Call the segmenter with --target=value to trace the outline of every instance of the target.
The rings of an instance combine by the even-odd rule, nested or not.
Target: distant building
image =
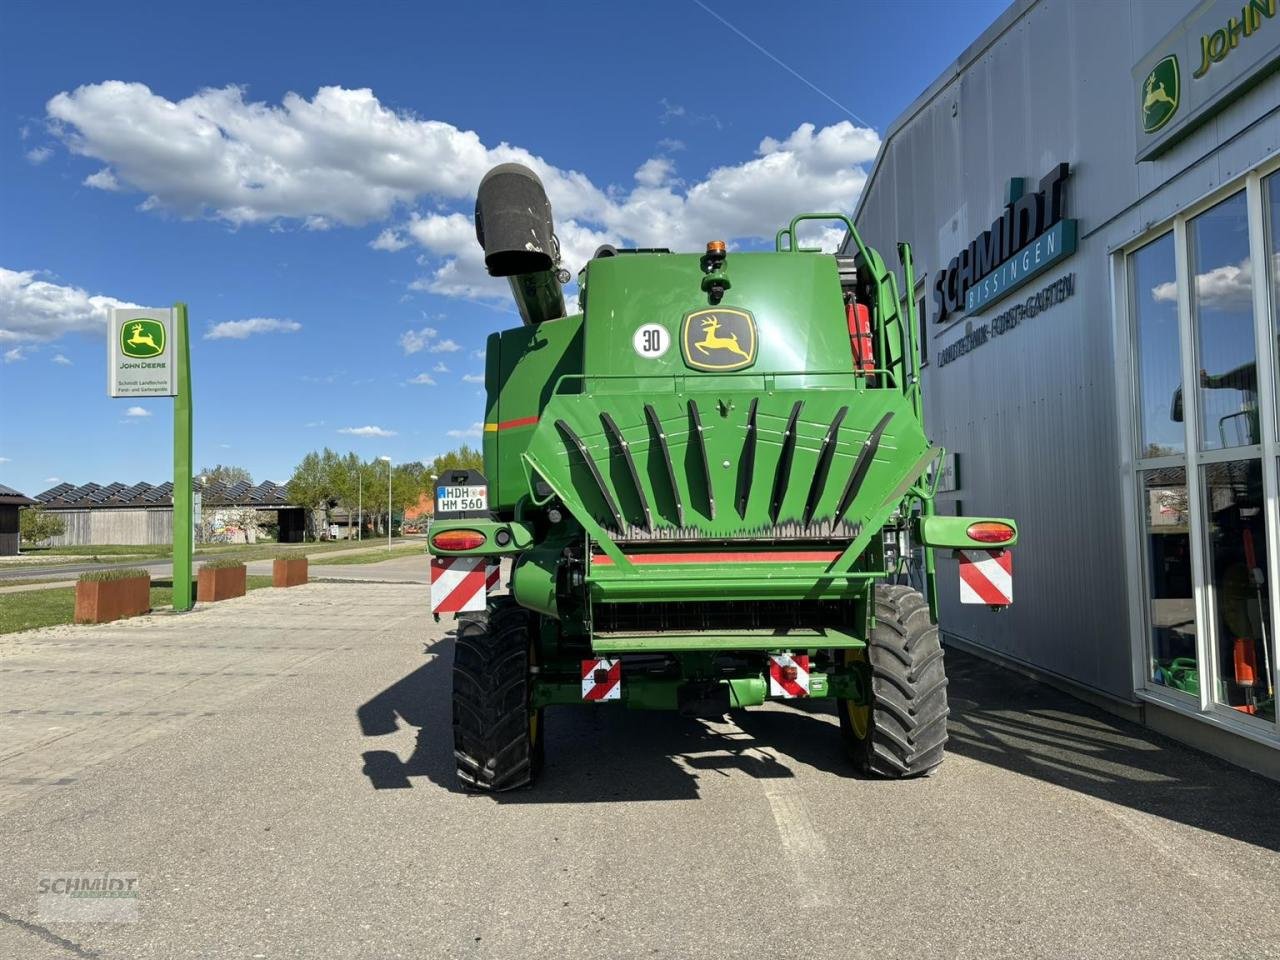
[[[402,532],[406,533],[423,532],[429,524],[434,514],[435,503],[433,490],[421,494],[417,503],[407,508],[404,513],[402,525]]]
[[[55,513],[65,522],[65,533],[48,541],[53,546],[120,544],[149,545],[173,543],[172,482],[155,485],[143,482],[131,486],[117,482],[103,486],[92,482],[79,486],[63,483],[38,495],[35,500],[51,513]],[[278,542],[302,542],[305,509],[289,502],[287,487],[268,481],[255,486],[246,482],[227,485],[219,483],[193,484],[193,490],[202,506],[195,536],[199,542],[254,542],[265,527],[274,526]]]
[[[20,539],[19,528],[19,512],[22,507],[32,505],[36,502],[11,488],[0,485],[0,556],[10,556],[19,554]]]

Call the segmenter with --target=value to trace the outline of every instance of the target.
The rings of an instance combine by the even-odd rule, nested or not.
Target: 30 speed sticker
[[[655,359],[665,355],[671,343],[671,335],[665,327],[656,323],[648,323],[639,327],[636,331],[633,338],[633,346],[635,351],[640,357],[648,359]]]

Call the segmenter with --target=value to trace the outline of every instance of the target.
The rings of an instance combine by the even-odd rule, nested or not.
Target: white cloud
[[[64,355],[60,353],[51,358],[51,362],[61,365],[72,365],[72,361]]]
[[[467,374],[462,377],[463,382],[474,384],[482,384],[486,381],[484,375],[480,374]]]
[[[399,232],[390,227],[381,231],[378,236],[368,245],[373,249],[391,252],[396,252],[410,245],[409,241]]]
[[[348,427],[340,428],[337,432],[341,434],[365,437],[376,437],[383,438],[397,436],[397,431],[387,430],[378,426],[368,425],[359,427]]]
[[[674,138],[663,138],[658,141],[658,147],[667,152],[677,152],[686,149],[686,144],[681,140]]]
[[[132,418],[143,417],[147,417],[151,416],[151,412],[145,408],[140,406],[131,406],[126,411],[125,415]]]
[[[399,342],[405,354],[410,355],[421,351],[438,335],[437,331],[430,327],[424,327],[417,330],[407,331],[401,335]]]
[[[428,374],[424,372],[406,381],[411,384],[431,385],[432,386],[436,385],[436,381]]]
[[[24,347],[14,347],[5,352],[3,356],[3,362],[7,364],[22,361],[27,359],[24,350],[29,349]]]
[[[448,373],[449,369],[443,361],[438,361],[433,368],[433,372],[438,373]]]
[[[674,163],[667,157],[660,156],[647,159],[635,172],[635,180],[643,186],[655,188],[661,186],[672,178],[675,167]]]
[[[25,153],[25,157],[30,164],[34,165],[39,165],[43,163],[52,156],[53,150],[48,147],[42,146],[30,150]]]
[[[0,457],[0,463],[7,463],[12,462],[11,458],[5,457]]]
[[[103,168],[87,177],[81,183],[86,186],[107,191],[118,191],[122,188],[110,168]]]
[[[139,305],[107,296],[91,295],[81,288],[61,285],[37,279],[37,271],[15,271],[0,267],[0,341],[30,342],[51,340],[71,331],[100,332],[105,330],[109,310],[114,307],[135,307]]]
[[[313,428],[325,425],[326,421],[322,420],[315,421],[307,422],[304,426],[307,428]]]
[[[46,107],[71,152],[103,162],[121,187],[145,194],[144,209],[167,209],[187,217],[212,217],[237,225],[293,219],[310,228],[386,220],[400,207],[429,198],[436,212],[418,213],[383,230],[370,246],[392,252],[413,241],[427,252],[428,274],[413,283],[413,288],[452,297],[506,299],[508,286],[486,276],[470,217],[470,205],[481,176],[493,165],[511,160],[526,163],[542,177],[553,205],[566,266],[575,273],[601,242],[700,250],[707,239],[766,240],[797,211],[811,209],[853,210],[880,142],[876,132],[844,120],[820,129],[806,122],[782,138],[764,137],[751,159],[712,168],[701,180],[674,181],[672,161],[660,155],[641,164],[632,188],[597,185],[581,172],[561,168],[512,143],[484,144],[477,133],[387,107],[370,90],[321,87],[310,99],[290,92],[277,104],[246,100],[243,88],[204,89],[176,102],[155,94],[143,84],[110,81],[56,94]],[[664,101],[664,120],[720,123]],[[680,145],[669,140],[659,145],[669,153]]]
[[[471,426],[465,429],[457,429],[447,431],[447,436],[457,439],[470,438],[477,438],[482,435],[483,425],[481,422],[473,422]]]
[[[452,339],[445,339],[432,343],[428,348],[429,352],[434,353],[447,353],[459,351],[462,347]]]
[[[302,326],[298,321],[270,318],[252,318],[243,320],[222,322],[212,326],[204,335],[205,340],[230,339],[245,339],[252,335],[276,332],[290,333],[300,330]]]
[[[57,484],[62,482],[61,478],[56,476],[52,476],[50,477],[46,477],[44,482],[48,483]]]
[[[1252,308],[1252,262],[1248,257],[1237,264],[1227,264],[1213,268],[1195,276],[1194,281],[1196,303],[1200,306],[1226,310],[1246,310]],[[1177,303],[1177,287],[1174,281],[1158,284],[1150,290],[1154,301],[1162,303]],[[1280,278],[1280,253],[1273,255],[1273,272]]]

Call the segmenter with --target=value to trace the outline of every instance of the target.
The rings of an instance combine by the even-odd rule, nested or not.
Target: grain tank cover
[[[509,277],[552,270],[556,262],[556,242],[554,238],[551,206],[541,181],[533,171],[521,164],[507,163],[492,168],[482,179],[477,196],[475,218],[477,238],[484,249],[486,268],[492,277]]]

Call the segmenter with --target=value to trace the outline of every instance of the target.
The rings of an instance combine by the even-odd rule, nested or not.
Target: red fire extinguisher
[[[874,371],[876,367],[871,331],[870,312],[866,305],[850,301],[846,306],[846,315],[853,356],[855,370],[864,373]]]

